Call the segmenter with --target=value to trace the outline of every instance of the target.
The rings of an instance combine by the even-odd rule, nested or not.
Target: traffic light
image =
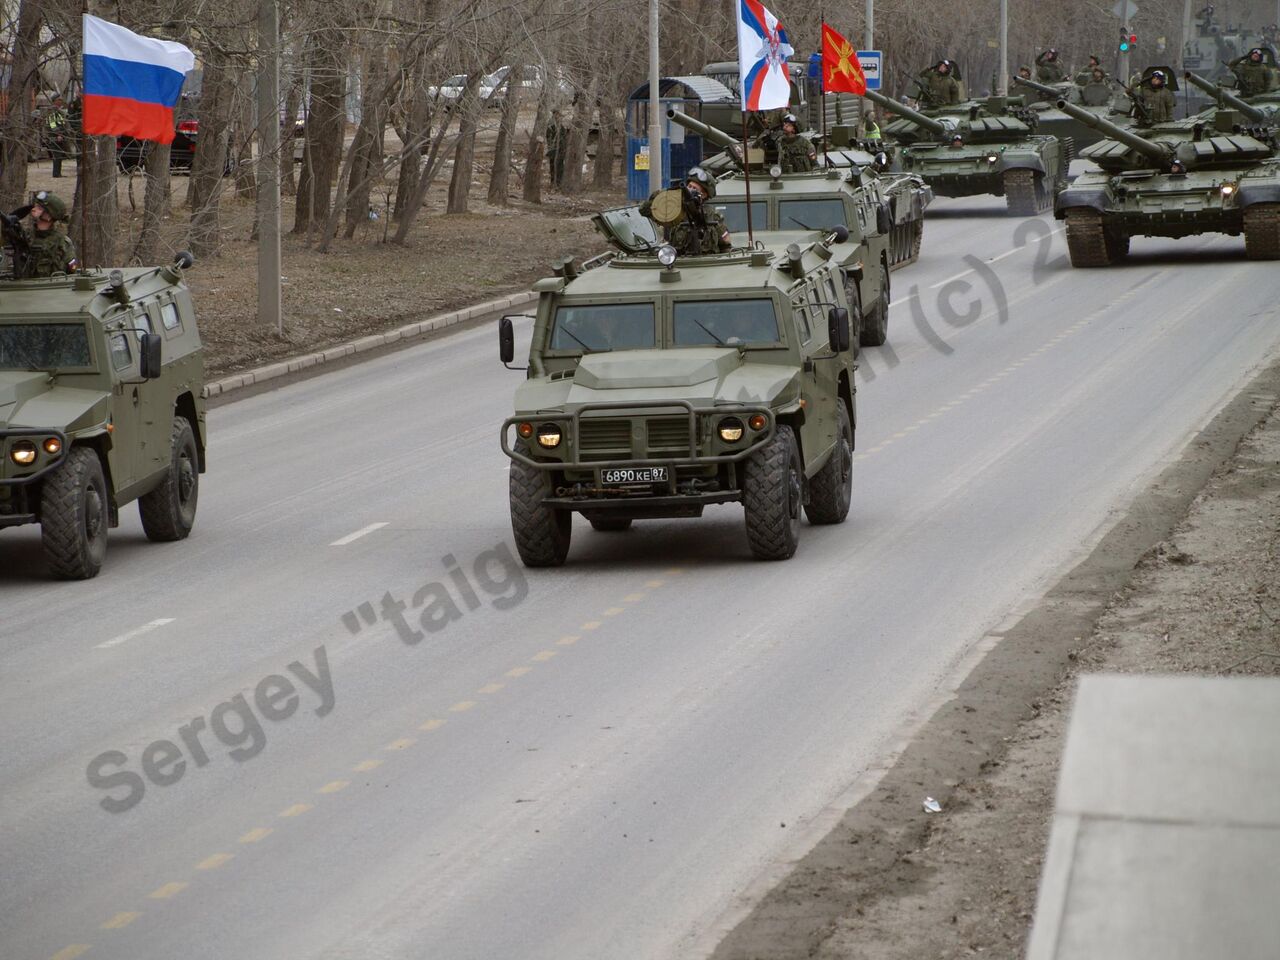
[[[1119,52],[1129,52],[1136,44],[1138,39],[1136,34],[1122,34],[1119,43]]]

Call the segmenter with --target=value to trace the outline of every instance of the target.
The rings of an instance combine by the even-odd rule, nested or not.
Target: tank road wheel
[[[1261,203],[1249,206],[1244,212],[1244,229],[1246,256],[1253,260],[1271,260],[1280,259],[1280,203]]]
[[[42,542],[46,560],[53,575],[62,579],[88,579],[98,575],[105,557],[109,512],[109,502],[101,463],[96,453],[87,447],[77,446],[70,450],[65,461],[44,482],[41,505]]]
[[[798,542],[801,506],[803,495],[803,471],[798,448],[791,427],[781,424],[771,440],[745,461],[744,469],[743,496],[747,534],[753,556],[763,560],[782,560],[790,558],[795,552]]]
[[[171,463],[164,479],[159,486],[139,498],[139,510],[143,528],[148,539],[157,542],[168,542],[186,539],[193,526],[197,507],[199,487],[199,466],[197,446],[190,422],[180,416],[173,421],[171,439]]]
[[[597,532],[617,532],[624,531],[630,528],[633,522],[632,518],[611,516],[608,512],[588,512],[584,511],[583,515]]]
[[[1045,208],[1040,180],[1033,171],[1024,169],[1006,170],[1003,176],[1007,205],[1009,214],[1015,216],[1035,216]]]
[[[1108,244],[1102,225],[1101,214],[1091,209],[1074,208],[1066,210],[1066,233],[1070,259],[1073,267],[1103,267],[1111,265],[1114,244]]]
[[[824,467],[810,479],[810,501],[805,507],[807,519],[814,524],[834,524],[844,522],[850,508],[852,483],[853,433],[847,409],[842,400],[838,405],[838,437],[836,447]]]
[[[859,335],[859,346],[881,346],[886,342],[888,316],[890,297],[890,279],[888,269],[882,261],[880,265],[881,282],[880,287],[881,295],[874,308],[864,313]]]
[[[516,546],[522,561],[528,567],[560,566],[564,563],[569,549],[571,534],[571,512],[547,507],[542,501],[553,494],[551,472],[533,468],[513,458],[509,472],[509,496],[511,520]],[[521,440],[515,447],[516,452],[528,455],[528,448]]]

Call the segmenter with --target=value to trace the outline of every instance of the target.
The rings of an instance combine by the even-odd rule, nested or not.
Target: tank
[[[669,119],[723,148],[723,152],[703,165],[725,171],[719,174],[715,204],[735,236],[746,236],[747,182],[740,172],[749,163],[752,171],[751,194],[754,238],[771,249],[782,249],[792,242],[811,242],[815,231],[826,232],[840,226],[848,231],[850,240],[835,250],[846,276],[846,292],[851,302],[862,346],[878,346],[886,343],[890,293],[890,272],[918,259],[924,228],[924,212],[932,198],[932,189],[917,175],[876,171],[877,157],[855,145],[824,148],[820,137],[813,137],[818,159],[818,170],[783,174],[768,146],[744,150],[741,142],[675,110],[668,110]]]
[[[864,96],[898,118],[885,126],[884,135],[898,144],[898,163],[903,171],[921,175],[938,196],[957,197],[980,195],[1005,196],[1011,216],[1034,216],[1051,205],[1055,189],[1065,183],[1073,148],[1070,139],[1036,133],[1038,117],[1017,100],[999,97],[920,111],[870,89]]]
[[[1144,128],[1141,133],[1121,127],[1061,100],[1057,107],[1100,129],[1108,137],[1080,153],[1100,169],[1083,174],[1056,196],[1054,217],[1065,220],[1071,263],[1077,267],[1105,267],[1126,256],[1132,236],[1182,237],[1207,233],[1244,234],[1247,258],[1269,260],[1280,258],[1280,168],[1275,129],[1264,125],[1251,125],[1241,111],[1219,107],[1186,119]]]
[[[1236,110],[1253,123],[1274,123],[1280,120],[1280,94],[1264,94],[1253,98],[1253,103],[1240,97],[1223,87],[1193,72],[1189,71],[1184,74],[1186,80],[1215,99],[1219,104]]]
[[[1090,83],[1082,86],[1070,80],[1051,85],[1015,76],[1012,83],[1033,92],[1026,97],[1027,106],[1036,112],[1039,120],[1036,132],[1070,139],[1076,152],[1104,138],[1101,132],[1057,108],[1057,100],[1063,99],[1099,116],[1103,116],[1122,126],[1128,125],[1132,104],[1118,83],[1110,79],[1101,84]]]

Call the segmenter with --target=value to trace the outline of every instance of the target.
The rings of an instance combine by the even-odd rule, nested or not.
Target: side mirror
[[[846,242],[849,237],[849,232],[846,226],[839,224],[832,228],[832,242],[838,244]]]
[[[888,203],[882,203],[877,209],[877,229],[880,234],[887,234],[891,232],[892,228],[892,216]]]
[[[179,251],[175,256],[174,263],[178,268],[183,270],[191,268],[194,263],[194,257],[189,251]]]
[[[828,314],[829,346],[832,351],[838,353],[850,350],[851,340],[850,324],[848,310],[837,307],[831,309]]]
[[[161,375],[162,361],[162,339],[159,334],[144,333],[139,336],[140,354],[139,360],[141,376],[145,379],[156,379]]]
[[[514,333],[512,321],[510,317],[505,316],[500,319],[498,328],[499,334],[500,359],[503,364],[510,364],[514,358]]]

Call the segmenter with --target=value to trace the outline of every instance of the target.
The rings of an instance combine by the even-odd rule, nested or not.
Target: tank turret
[[[1126,129],[1064,100],[1058,99],[1056,106],[1081,122],[1102,132],[1108,137],[1141,154],[1160,166],[1165,166],[1173,160],[1174,152],[1170,145],[1150,140],[1137,135]],[[1099,145],[1091,146],[1090,151],[1096,150]]]
[[[890,112],[899,116],[917,126],[938,136],[945,135],[948,131],[947,125],[938,120],[913,109],[898,101],[872,90],[867,90],[863,96]]]
[[[1221,103],[1229,106],[1237,111],[1247,119],[1255,123],[1264,123],[1270,120],[1268,113],[1249,103],[1222,87],[1193,72],[1189,71],[1184,74],[1185,79],[1192,84],[1215,98]]]

